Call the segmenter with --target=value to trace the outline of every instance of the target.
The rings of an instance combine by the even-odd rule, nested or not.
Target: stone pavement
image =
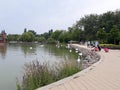
[[[101,51],[97,53],[101,55],[101,60],[98,62],[94,64],[88,68],[74,75],[59,81],[38,89],[36,90],[120,90],[120,50],[109,50],[109,52],[107,53],[103,51],[105,50],[101,50]],[[78,45],[81,47],[87,48],[88,47]],[[78,46],[77,44],[76,46]]]

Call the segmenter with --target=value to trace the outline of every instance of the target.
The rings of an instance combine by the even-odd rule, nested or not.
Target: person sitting
[[[95,47],[90,50],[92,51],[99,51],[98,47]]]
[[[97,48],[98,46],[99,51],[101,51],[101,48],[98,44]]]
[[[106,46],[104,49],[105,52],[108,52],[109,50]]]

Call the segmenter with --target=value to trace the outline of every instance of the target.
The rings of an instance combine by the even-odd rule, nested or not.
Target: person
[[[98,47],[95,47],[95,51],[99,51]]]
[[[95,46],[94,50],[97,51],[101,51],[101,47],[99,45],[98,41],[95,41]]]
[[[99,45],[97,46],[99,51],[101,51],[101,47]]]
[[[94,47],[95,46],[93,41],[91,41],[91,46]]]
[[[95,47],[98,47],[99,44],[98,41],[95,41]]]
[[[106,47],[104,47],[104,51],[107,52],[110,50]]]
[[[93,51],[99,51],[98,47],[94,47],[90,50]]]
[[[87,42],[87,47],[90,47],[90,41]]]

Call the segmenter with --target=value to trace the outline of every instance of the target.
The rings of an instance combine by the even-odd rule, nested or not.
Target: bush
[[[101,47],[107,47],[111,49],[120,49],[120,45],[108,44],[100,44]]]
[[[53,82],[57,81],[61,79],[69,76],[78,72],[79,70],[80,72],[80,69],[76,64],[75,62],[67,62],[67,61],[60,63],[61,64],[56,63],[53,65],[49,65],[49,62],[46,62],[42,64],[38,61],[34,61],[28,64],[25,64],[24,69],[24,74],[22,82],[22,85],[18,84],[17,85],[18,90],[34,90],[39,87],[47,85]]]
[[[48,44],[56,44],[56,41],[52,38],[48,38],[47,41]]]

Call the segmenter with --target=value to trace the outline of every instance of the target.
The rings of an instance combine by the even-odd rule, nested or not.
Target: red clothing
[[[107,52],[110,50],[108,48],[104,48],[104,51]]]

